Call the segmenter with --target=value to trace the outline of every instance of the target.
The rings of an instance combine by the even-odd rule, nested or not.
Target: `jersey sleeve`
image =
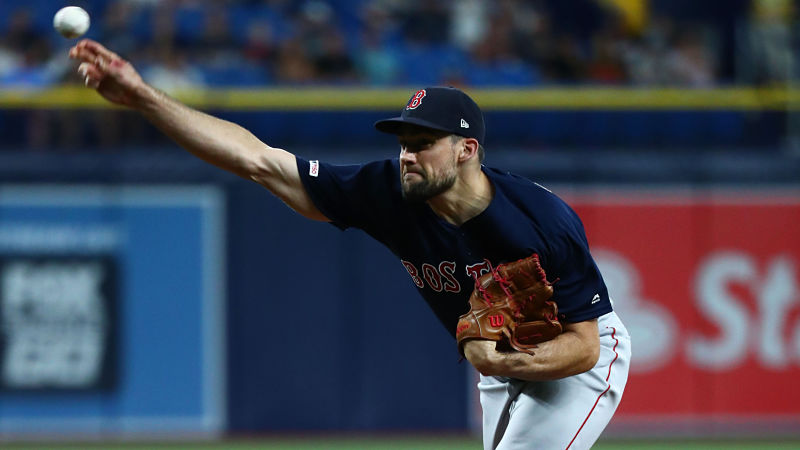
[[[612,311],[612,307],[607,288],[600,272],[590,253],[588,243],[580,218],[564,203],[565,213],[557,225],[558,232],[550,244],[549,268],[545,268],[550,280],[557,279],[554,285],[554,299],[566,322],[578,322],[595,318]]]
[[[334,225],[342,229],[353,227],[364,229],[386,212],[393,196],[393,188],[392,181],[399,183],[397,172],[393,170],[391,160],[374,162],[361,165],[337,165],[296,157],[297,166],[303,185],[314,204]]]

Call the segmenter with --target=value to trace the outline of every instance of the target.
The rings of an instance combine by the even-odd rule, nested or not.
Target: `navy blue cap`
[[[457,135],[477,139],[479,143],[483,145],[485,133],[485,127],[482,113],[478,105],[464,92],[454,87],[427,87],[414,93],[407,104],[403,109],[400,116],[375,122],[375,127],[378,131],[398,135],[404,123],[411,124],[451,133]]]

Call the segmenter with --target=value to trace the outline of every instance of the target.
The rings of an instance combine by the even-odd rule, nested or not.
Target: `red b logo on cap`
[[[426,92],[425,89],[420,89],[422,90],[417,91],[408,104],[406,108],[407,109],[415,109],[421,105],[422,101],[422,99],[426,96]]]

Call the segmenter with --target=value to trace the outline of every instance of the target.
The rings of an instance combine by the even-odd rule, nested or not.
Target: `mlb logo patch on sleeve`
[[[309,170],[309,175],[313,177],[318,177],[319,169],[319,161],[317,160],[313,160],[308,162],[310,163]]]

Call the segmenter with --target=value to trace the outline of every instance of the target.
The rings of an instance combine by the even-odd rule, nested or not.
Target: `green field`
[[[234,440],[218,442],[108,442],[40,443],[29,442],[21,443],[0,442],[0,448],[5,450],[24,449],[28,450],[36,449],[58,450],[77,449],[132,450],[184,449],[219,450],[227,449],[238,450],[431,450],[481,450],[481,444],[477,438],[438,438],[416,439],[392,438],[320,438],[295,438]],[[603,440],[593,448],[597,450],[665,450],[669,449],[692,450],[713,450],[717,449],[736,450],[777,450],[800,449],[800,441],[710,440],[679,440],[665,441]]]

